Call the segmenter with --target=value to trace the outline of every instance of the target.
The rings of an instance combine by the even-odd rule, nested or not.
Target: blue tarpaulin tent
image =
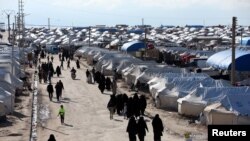
[[[232,51],[233,50],[229,49],[217,53],[213,55],[208,58],[207,63],[210,67],[211,66],[216,69],[225,70],[231,70],[232,55]],[[250,71],[250,64],[249,66],[250,58],[250,51],[249,51],[242,49],[236,48],[235,53],[235,57],[236,63],[235,67],[237,71]]]
[[[244,46],[250,46],[250,37],[244,37],[243,39],[242,37],[241,45]]]
[[[127,33],[130,34],[131,33],[140,34],[144,33],[144,30],[140,29],[131,29],[130,31],[129,29]]]
[[[142,48],[145,48],[145,46],[144,42],[140,41],[131,41],[133,42],[129,42],[124,44],[123,45],[121,48],[122,51],[131,52],[137,51]]]

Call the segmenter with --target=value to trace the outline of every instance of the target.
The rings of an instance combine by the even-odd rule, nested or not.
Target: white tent
[[[151,79],[155,77],[160,76],[166,73],[185,73],[189,72],[187,70],[183,68],[171,67],[164,65],[156,65],[152,67],[150,66],[148,66],[148,68],[146,70],[136,77],[136,79],[134,83],[135,84],[139,81],[141,83],[146,83],[151,80]]]
[[[215,103],[210,105],[205,108],[203,114],[206,124],[211,124],[220,125],[218,124],[225,125],[249,125],[250,123],[250,94],[236,94],[238,95],[232,94],[228,94],[220,101],[222,102]]]
[[[0,73],[0,81],[4,81],[14,86],[16,87],[14,88],[22,88],[23,84],[22,80],[19,79],[12,75],[11,73],[4,71],[1,70]]]
[[[166,86],[167,84],[169,89],[170,87],[170,83],[172,83],[176,81],[185,81],[189,80],[191,81],[198,80],[202,80],[209,77],[208,75],[201,73],[163,73],[165,74],[155,77],[149,81],[148,82],[150,94],[151,94],[153,98],[156,98],[156,95],[158,95],[158,91],[163,89],[167,87]]]
[[[0,101],[2,101],[4,105],[5,109],[5,112],[8,113],[12,112],[12,111],[14,108],[14,96],[12,96],[10,92],[7,91],[0,87]]]
[[[202,111],[203,111],[205,107],[211,104],[220,101],[225,95],[232,94],[236,94],[234,95],[241,94],[250,94],[250,88],[248,87],[220,87],[222,88],[216,87],[201,87],[203,88],[198,88],[194,91],[186,96],[177,100],[178,102],[178,112],[181,114],[189,116],[199,116]]]
[[[198,87],[224,87],[224,86],[220,81],[214,80],[211,78],[206,78],[202,80],[186,80],[178,81],[170,83],[170,86],[167,85],[166,88],[163,89],[158,91],[158,95],[156,97],[156,103],[157,107],[162,108],[162,107],[172,109],[177,111],[178,107],[177,99],[181,98],[185,96],[194,90]]]

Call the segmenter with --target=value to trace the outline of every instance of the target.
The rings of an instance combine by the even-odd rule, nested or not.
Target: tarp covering
[[[158,91],[158,97],[156,94],[156,98],[157,104],[156,102],[157,107],[162,107],[171,109],[176,110],[178,109],[178,106],[177,99],[181,98],[185,96],[194,90],[198,87],[224,87],[227,85],[223,82],[219,80],[215,80],[211,78],[206,78],[202,80],[185,80],[173,82],[166,85],[171,85],[169,86],[165,86],[167,87],[163,89]]]
[[[230,70],[231,68],[231,64],[232,58],[231,60],[232,55],[232,51],[233,50],[229,49],[217,53],[209,57],[206,63],[214,68],[222,70]],[[236,48],[235,51],[235,57],[236,61],[235,68],[237,71],[250,71],[250,65],[247,65],[245,64],[249,64],[250,58],[250,51],[243,49]]]
[[[0,101],[2,101],[5,106],[5,112],[8,113],[12,112],[14,106],[13,102],[14,104],[14,98],[10,98],[12,97],[11,93],[7,91],[0,87]]]
[[[218,125],[218,124],[225,125],[249,125],[250,123],[250,104],[249,106],[250,100],[250,94],[236,94],[238,95],[232,94],[228,94],[219,102],[208,106],[205,108],[203,113],[204,117],[205,120],[204,120],[207,125],[209,124],[213,124]]]
[[[225,97],[221,100],[222,106],[223,106],[228,110],[233,112],[237,115],[242,115],[250,117],[250,92],[249,88],[250,90],[249,86],[246,90],[241,93],[235,94],[229,94],[225,95]]]
[[[220,87],[222,88],[216,87],[201,87],[203,88],[198,88],[193,92],[184,97],[177,100],[178,102],[178,111],[181,115],[182,114],[190,116],[199,116],[206,106],[213,103],[218,102],[223,99],[226,95],[232,94],[235,95],[235,98],[238,99],[237,96],[239,94],[250,94],[250,87]]]
[[[142,48],[145,48],[145,46],[144,42],[140,41],[131,41],[133,42],[129,42],[124,44],[123,45],[121,48],[122,51],[131,52],[137,51]]]
[[[250,37],[244,37],[243,39],[242,37],[241,45],[244,46],[250,46]]]

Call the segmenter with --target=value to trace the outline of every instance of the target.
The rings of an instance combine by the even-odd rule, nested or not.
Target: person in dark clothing
[[[115,96],[116,95],[117,89],[117,83],[115,79],[114,78],[111,84],[112,88],[112,92]]]
[[[63,60],[61,60],[61,63],[60,68],[64,69],[63,68]]]
[[[50,134],[50,136],[48,140],[49,141],[56,141],[54,134]]]
[[[107,108],[109,109],[110,113],[110,120],[113,119],[113,114],[115,113],[116,105],[117,105],[116,100],[116,98],[113,94],[112,96],[111,94],[110,99],[108,103]]]
[[[50,101],[52,101],[54,89],[53,90],[53,86],[50,82],[49,85],[47,87],[47,91],[49,94]]]
[[[39,81],[41,83],[42,83],[43,73],[43,72],[40,68],[38,73]]]
[[[161,137],[163,134],[162,133],[164,129],[162,121],[159,116],[160,115],[156,114],[152,121],[153,130],[154,134],[154,141],[161,141]]]
[[[122,97],[123,101],[123,103],[127,103],[128,101],[128,97],[126,93],[124,93]]]
[[[136,121],[134,117],[132,116],[129,120],[127,127],[126,133],[127,131],[129,135],[129,141],[136,141],[137,127]]]
[[[144,141],[144,137],[146,136],[146,129],[148,132],[148,128],[146,123],[143,117],[141,116],[137,124],[138,134],[139,139],[140,141]]]
[[[129,99],[128,97],[127,106],[127,117],[128,119],[134,115],[133,104],[133,99],[131,96]]]
[[[48,72],[48,80],[50,84],[51,82],[51,78],[53,74],[53,73],[50,69]]]
[[[43,75],[44,83],[47,83],[47,79],[48,73],[47,71],[44,71]]]
[[[54,58],[52,54],[51,59],[52,63]]]
[[[122,111],[123,111],[124,105],[122,97],[122,94],[118,94],[117,96],[116,94],[117,108],[117,114],[120,115],[121,115]]]
[[[79,58],[76,62],[77,69],[80,69],[80,65]]]
[[[59,102],[60,100],[60,95],[62,90],[59,83],[57,82],[55,86],[56,92],[57,101]]]
[[[63,84],[60,79],[58,83],[57,81],[57,84],[55,86],[56,91],[57,101],[60,101],[60,97],[62,97],[62,91],[64,88]]]
[[[70,68],[70,59],[68,59],[67,64],[67,68]]]
[[[61,74],[61,70],[59,66],[57,66],[56,70],[57,76],[58,78]]]
[[[88,69],[86,71],[86,78],[88,83],[90,83],[90,82],[89,79],[90,81],[89,75],[90,77],[90,73]],[[91,79],[92,79],[92,78],[91,77]]]
[[[141,95],[139,99],[139,103],[140,113],[142,115],[144,115],[144,112],[146,108],[147,104],[147,103],[146,99],[144,95]]]
[[[137,93],[135,93],[133,97],[133,111],[136,118],[139,118],[140,114],[140,109],[139,98]]]
[[[95,77],[94,78],[95,80],[94,81],[98,83],[99,85],[100,81],[101,74],[98,70],[96,73],[95,71]]]
[[[58,82],[61,89],[60,97],[62,98],[62,91],[64,88],[64,86],[61,80],[58,81],[60,82]]]
[[[47,63],[49,63],[50,58],[48,54],[47,59]]]
[[[111,90],[111,81],[109,77],[108,76],[105,80],[106,89],[109,91]]]
[[[102,74],[100,74],[100,78],[98,87],[102,94],[104,92],[105,88],[105,76]]]

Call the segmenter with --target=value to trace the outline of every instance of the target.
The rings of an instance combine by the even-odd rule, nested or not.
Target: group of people
[[[86,76],[88,84],[89,83],[93,83],[93,85],[96,81],[98,83],[98,87],[101,93],[104,93],[105,88],[107,91],[111,91],[112,89],[112,93],[115,95],[116,94],[117,86],[116,80],[114,78],[111,82],[111,78],[109,77],[105,77],[105,75],[104,74],[100,72],[95,70],[95,68],[92,68],[92,69],[90,72],[87,68],[86,72]]]
[[[140,141],[144,141],[144,139],[146,135],[146,131],[149,132],[148,128],[143,116],[140,116],[138,122],[134,116],[130,117],[130,118],[128,123],[126,132],[128,132],[129,137],[129,141],[136,141],[136,135],[137,135]],[[164,127],[162,121],[159,116],[160,115],[156,114],[152,121],[152,124],[154,136],[154,141],[161,141],[162,132],[164,131]]]
[[[133,116],[137,118],[139,118],[139,116],[144,116],[145,108],[146,110],[147,104],[146,99],[144,95],[141,95],[140,98],[136,92],[133,97],[128,97],[127,94],[123,93],[125,94],[112,95],[111,94],[110,99],[107,105],[108,110],[109,108],[110,114],[110,119],[113,119],[113,115],[114,115],[116,111],[118,115],[123,115],[124,117],[124,119],[128,119]]]
[[[140,141],[144,141],[144,137],[146,136],[146,131],[148,131],[148,128],[143,116],[144,116],[144,112],[146,108],[147,104],[146,99],[144,95],[141,95],[140,98],[136,92],[133,97],[128,97],[125,93],[123,94],[115,95],[111,95],[107,107],[110,112],[110,120],[114,119],[113,118],[114,113],[117,112],[118,116],[123,114],[125,118],[129,119],[126,132],[128,132],[129,136],[129,141],[136,141],[136,136],[137,134]],[[154,134],[154,141],[161,141],[161,138],[163,130],[164,129],[162,121],[159,116],[157,113],[152,121],[153,130]]]

